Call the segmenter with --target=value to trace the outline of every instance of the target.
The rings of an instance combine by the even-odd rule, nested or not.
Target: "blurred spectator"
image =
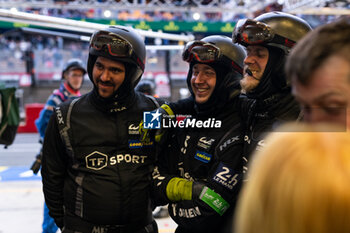
[[[235,219],[236,233],[341,233],[350,232],[350,188],[349,184],[350,170],[350,133],[332,133],[333,126],[289,125],[270,135],[267,140],[267,146],[261,151],[256,154],[250,168],[250,178],[241,192]]]
[[[344,19],[328,24],[319,27],[300,41],[292,51],[286,63],[286,73],[292,81],[293,93],[300,105],[304,115],[304,120],[311,123],[324,122],[332,122],[340,124],[345,130],[346,126],[350,131],[350,34],[350,21]]]
[[[168,21],[176,20],[185,21],[193,21],[192,16],[193,10],[200,5],[203,7],[208,7],[208,11],[203,13],[204,18],[200,21],[209,22],[235,22],[237,18],[253,18],[258,15],[268,12],[275,11],[283,11],[283,5],[276,3],[265,4],[263,8],[253,12],[249,12],[242,16],[242,13],[233,13],[229,11],[215,12],[214,13],[208,4],[212,1],[198,1],[195,2],[189,0],[185,1],[171,1],[171,4],[165,4],[163,0],[156,6],[165,6],[169,7],[169,11],[153,12],[139,10],[139,8],[134,10],[131,5],[129,11],[111,9],[118,20],[136,20],[159,21],[167,20]],[[88,18],[99,19],[104,18],[102,7],[98,7],[98,5],[108,6],[110,1],[104,0],[99,0],[95,3],[94,8],[86,9],[76,9],[76,5],[81,3],[83,0],[55,0],[57,5],[65,5],[65,8],[26,8],[26,12],[31,12],[44,15],[48,15],[58,17],[82,19]],[[328,15],[297,15],[308,21],[310,20],[314,23],[309,23],[314,27],[332,21],[338,16],[326,14]],[[336,1],[332,3],[326,1],[323,6],[326,7],[331,7],[335,9],[350,9],[350,1]],[[221,1],[220,6],[227,9],[231,9],[235,7],[244,5],[248,8],[248,4],[244,4],[245,1]],[[191,6],[192,11],[173,11],[171,6],[178,7]],[[153,6],[158,1],[143,1],[141,5],[137,6]],[[123,4],[121,0],[114,0],[118,4]],[[72,9],[67,8],[72,3]],[[134,1],[128,1],[128,5]],[[136,4],[141,4],[139,0]]]
[[[32,35],[29,40],[22,38],[7,36],[9,37],[0,37],[0,47],[1,51],[0,56],[0,66],[1,70],[0,73],[21,73],[25,72],[25,51],[30,48],[33,49],[35,61],[35,68],[36,72],[55,72],[60,73],[64,62],[73,57],[75,57],[85,61],[87,60],[87,53],[85,48],[88,46],[88,43],[73,41],[65,41],[60,37],[45,37],[34,35]]]
[[[122,12],[118,13],[118,20],[124,20],[124,21],[128,20],[129,16],[129,13],[126,11],[120,11]]]
[[[143,79],[145,80],[141,80],[135,88],[136,91],[143,93],[147,95],[154,96],[155,92],[155,86],[154,82],[153,82],[150,80]]]

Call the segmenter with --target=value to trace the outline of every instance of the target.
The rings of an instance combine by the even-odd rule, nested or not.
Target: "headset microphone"
[[[253,75],[250,69],[246,69],[246,72],[249,74],[247,75],[253,76]]]
[[[248,68],[247,70],[246,68],[246,73],[254,79],[260,81],[260,80],[253,76],[253,75],[252,71]]]

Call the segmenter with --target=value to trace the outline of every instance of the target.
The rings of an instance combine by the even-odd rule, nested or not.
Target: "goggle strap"
[[[242,68],[234,61],[230,59],[224,55],[220,58],[224,60],[226,64],[231,64],[231,65],[235,71],[241,74],[243,74],[243,68]]]
[[[137,62],[141,68],[143,71],[145,67],[143,62],[137,57],[135,56],[137,60]]]
[[[281,36],[277,34],[275,34],[275,37],[269,42],[274,42],[280,44],[281,44],[290,48],[292,48],[296,43],[295,41],[291,40],[290,40],[287,38]],[[268,41],[267,43],[269,43]]]
[[[235,71],[240,72],[238,73],[243,74],[243,69],[233,61],[232,62],[232,66],[233,66]]]

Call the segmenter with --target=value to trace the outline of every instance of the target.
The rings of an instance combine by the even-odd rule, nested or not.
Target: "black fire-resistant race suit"
[[[264,137],[282,123],[289,121],[294,121],[298,119],[300,111],[297,103],[291,93],[291,86],[285,75],[284,70],[285,61],[292,47],[312,29],[308,23],[299,17],[283,12],[274,11],[262,14],[253,19],[242,19],[236,26],[232,34],[233,41],[249,48],[249,46],[264,46],[269,52],[267,64],[261,77],[255,77],[250,69],[256,69],[256,66],[251,67],[249,63],[254,63],[254,59],[245,59],[245,73],[250,75],[252,78],[260,80],[258,84],[253,90],[248,90],[246,94],[247,99],[243,97],[242,107],[243,119],[246,119],[245,156],[247,163],[255,150],[259,150],[264,144]],[[260,64],[256,65],[261,68]],[[248,51],[247,56],[250,56]]]
[[[193,116],[183,122],[196,120],[208,123],[213,128],[199,127],[175,127],[174,131],[168,134],[169,137],[162,153],[159,154],[159,174],[155,173],[154,182],[155,201],[158,206],[168,203],[169,214],[178,225],[175,233],[214,232],[231,232],[235,204],[242,183],[243,161],[243,131],[238,106],[240,89],[239,82],[241,75],[231,71],[221,62],[205,63],[216,71],[216,84],[213,92],[205,103],[198,103],[194,101],[194,94],[191,87],[192,69],[197,62],[192,60],[190,64],[187,83],[193,98],[179,103],[181,106],[169,105],[174,109],[176,114],[180,113]],[[167,194],[167,190],[173,180],[181,177],[187,180],[183,182],[193,181],[191,200],[187,199],[182,199],[173,203]],[[206,191],[214,191],[213,196],[225,199],[219,203],[209,203],[204,201],[203,195],[207,197]],[[217,120],[222,122],[219,128],[215,128]],[[228,48],[236,48],[231,44]]]
[[[260,150],[264,145],[264,139],[267,134],[285,122],[298,120],[300,113],[300,109],[298,104],[292,95],[290,85],[286,83],[285,75],[283,71],[283,67],[285,59],[285,54],[279,49],[267,46],[269,53],[269,59],[262,77],[257,87],[246,95],[241,95],[241,109],[242,119],[244,119],[246,131],[244,139],[245,143],[244,156],[247,163],[256,150]]]
[[[232,232],[233,216],[236,200],[242,183],[243,171],[243,131],[239,110],[239,94],[241,90],[239,83],[242,74],[245,52],[241,47],[233,44],[230,38],[215,35],[206,37],[199,41],[188,42],[181,57],[190,64],[187,76],[187,85],[191,94],[191,98],[176,104],[170,104],[169,107],[174,110],[176,114],[180,113],[192,116],[186,118],[182,125],[175,127],[174,132],[169,133],[162,153],[158,155],[159,171],[154,173],[154,182],[155,202],[160,205],[168,203],[169,214],[178,225],[175,233],[187,233]],[[212,88],[212,82],[207,82],[207,78],[211,76],[212,71],[208,71],[208,66],[215,71],[215,86],[205,100],[201,101],[202,88],[206,90]],[[197,67],[205,68],[197,72]]]
[[[156,200],[161,204],[168,203],[166,192],[166,186],[170,179],[176,176],[202,183],[219,194],[230,204],[230,208],[221,216],[212,208],[198,197],[194,198],[189,201],[182,201],[169,204],[169,211],[170,215],[179,226],[176,232],[231,232],[230,228],[232,224],[234,208],[237,196],[241,186],[242,172],[242,161],[243,139],[240,118],[234,105],[228,104],[221,113],[215,116],[215,120],[220,120],[222,124],[220,129],[179,129],[176,133],[172,135],[166,153],[160,155],[160,159],[168,159],[166,169],[159,168],[161,176],[155,178],[155,186],[160,197]],[[164,171],[169,173],[165,176]]]
[[[289,91],[285,93],[281,93],[273,95],[263,100],[254,100],[252,99],[243,101],[243,108],[245,113],[247,114],[245,118],[247,126],[246,127],[246,133],[244,138],[245,144],[244,154],[246,159],[249,160],[250,156],[257,151],[259,151],[264,145],[264,138],[268,133],[273,131],[279,126],[289,121],[293,121],[298,120],[300,112],[298,104]]]
[[[148,227],[157,227],[151,225],[153,221],[150,199],[151,175],[155,158],[153,141],[147,144],[140,144],[138,127],[144,112],[157,108],[156,102],[149,97],[139,93],[131,94],[123,104],[117,104],[112,102],[108,105],[102,102],[95,90],[79,98],[72,103],[65,103],[56,110],[47,127],[49,133],[45,137],[43,167],[42,171],[45,199],[51,215],[59,227],[63,227],[80,232],[108,232],[125,232],[154,232]],[[69,140],[62,140],[59,131],[65,127]]]

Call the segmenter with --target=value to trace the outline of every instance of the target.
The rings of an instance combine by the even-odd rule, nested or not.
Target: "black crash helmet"
[[[182,56],[183,60],[190,63],[194,61],[202,63],[218,63],[241,74],[242,74],[243,70],[243,61],[246,55],[245,51],[240,45],[234,44],[230,38],[226,36],[218,35],[212,35],[199,40],[192,41],[187,43],[184,49]]]
[[[232,36],[233,42],[241,44],[245,46],[254,45],[265,45],[282,49],[287,55],[291,49],[295,44],[298,41],[310,31],[312,30],[311,26],[304,20],[300,18],[290,14],[282,12],[268,12],[270,13],[265,13],[253,19],[242,19],[238,21],[234,29]]]
[[[133,69],[129,71],[129,75],[126,77],[132,88],[136,86],[140,79],[144,71],[146,54],[145,45],[143,39],[136,30],[128,27],[118,26],[110,26],[108,28],[96,31],[91,37],[90,41],[89,50],[89,55],[87,68],[90,79],[92,80],[92,72],[94,64],[98,56],[104,57],[113,60],[125,63],[132,65]]]

